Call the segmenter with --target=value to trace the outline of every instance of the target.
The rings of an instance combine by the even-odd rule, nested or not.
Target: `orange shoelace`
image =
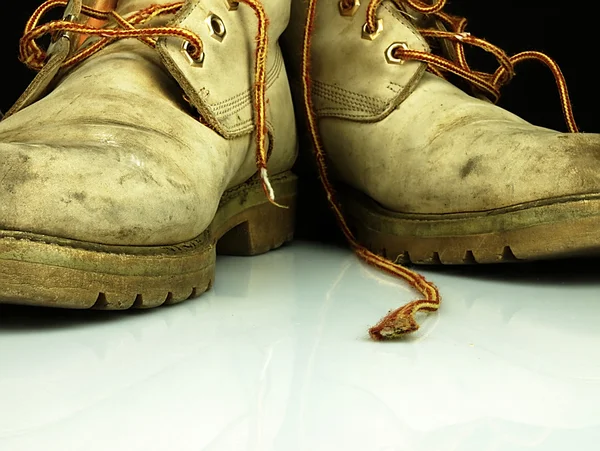
[[[197,34],[184,28],[167,26],[140,28],[151,20],[160,16],[176,14],[185,2],[179,2],[161,5],[153,5],[123,17],[115,11],[101,11],[84,5],[81,12],[83,16],[103,22],[114,20],[116,26],[100,28],[67,20],[60,20],[39,24],[44,15],[54,8],[68,6],[68,0],[48,0],[37,9],[27,23],[20,42],[19,53],[20,60],[30,68],[38,71],[43,68],[49,54],[38,45],[37,40],[48,34],[55,36],[59,33],[69,33],[87,36],[96,36],[101,38],[90,45],[77,50],[61,65],[65,68],[73,66],[83,61],[117,40],[131,38],[135,38],[155,49],[156,39],[162,37],[176,37],[188,43],[187,50],[192,59],[199,60],[204,53],[202,41]],[[267,168],[268,152],[267,148],[266,93],[266,83],[268,40],[268,19],[260,0],[229,0],[232,9],[242,3],[250,7],[254,12],[258,20],[256,42],[254,97],[256,140],[256,164],[265,194],[272,204],[285,208],[275,202],[275,194],[270,182]]]
[[[447,0],[439,0],[431,5],[415,0],[392,0],[401,12],[405,5],[416,12],[438,20],[450,31],[434,29],[418,29],[425,38],[446,39],[453,43],[455,61],[430,53],[411,50],[399,45],[394,51],[394,57],[404,61],[414,60],[426,63],[429,71],[443,78],[449,73],[460,76],[485,93],[494,101],[499,100],[501,87],[510,81],[515,74],[515,65],[527,60],[539,60],[550,68],[556,81],[567,126],[571,132],[578,132],[565,79],[558,65],[545,54],[537,52],[523,52],[511,57],[499,48],[466,32],[467,20],[442,12]],[[311,61],[311,47],[316,12],[317,0],[308,0],[308,9],[303,42],[302,71],[304,98],[309,130],[311,134],[320,177],[330,205],[345,237],[358,256],[367,263],[406,281],[423,297],[391,312],[368,331],[373,340],[382,340],[398,338],[418,330],[419,326],[415,318],[417,312],[433,312],[439,310],[441,298],[437,287],[420,275],[372,252],[358,242],[344,217],[327,169],[325,149],[318,130],[318,118],[315,112],[312,96]],[[464,44],[481,48],[495,56],[500,66],[493,74],[473,70],[466,60]],[[377,33],[379,22],[376,13],[383,0],[371,0],[367,6],[364,30],[370,34]],[[340,0],[340,8],[350,11],[358,6],[358,0]]]

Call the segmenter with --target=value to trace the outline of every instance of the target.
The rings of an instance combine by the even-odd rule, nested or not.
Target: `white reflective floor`
[[[411,340],[379,344],[370,341],[365,330],[388,310],[412,299],[414,295],[396,280],[360,264],[348,250],[298,242],[264,256],[249,258],[220,257],[214,290],[196,300],[151,311],[122,313],[54,311],[0,306],[0,450],[173,451],[425,451],[600,450],[600,279],[595,261],[459,269],[443,268],[425,272],[437,284],[446,298],[441,312],[426,319],[421,332]]]

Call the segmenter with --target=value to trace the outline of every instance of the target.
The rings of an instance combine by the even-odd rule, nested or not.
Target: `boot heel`
[[[296,197],[292,196],[277,200],[289,207],[286,209],[280,208],[267,203],[253,207],[242,212],[236,219],[237,224],[223,235],[217,243],[217,253],[226,255],[250,256],[264,253],[276,248],[293,239],[295,225]]]

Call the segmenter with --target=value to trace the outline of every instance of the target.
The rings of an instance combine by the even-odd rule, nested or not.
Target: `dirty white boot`
[[[21,59],[41,72],[0,125],[0,302],[72,308],[126,309],[132,307],[146,308],[181,301],[206,291],[213,281],[216,251],[247,256],[276,248],[293,237],[296,178],[289,172],[296,158],[297,141],[291,95],[278,41],[289,20],[290,3],[283,0],[209,0],[174,3],[155,0],[119,0],[115,13],[100,13],[81,5],[81,0],[68,2],[64,21],[41,25],[31,22],[21,43]],[[31,38],[50,32],[55,36],[48,58]],[[86,25],[88,16],[108,23],[100,32]],[[90,36],[80,47],[81,35]]]
[[[563,108],[570,131],[576,131],[565,83],[558,67],[545,55],[529,52],[510,58],[500,50],[464,32],[465,21],[443,13],[444,0],[426,2],[415,0],[293,0],[291,26],[285,38],[290,63],[298,76],[295,85],[310,92],[298,92],[298,101],[306,105],[310,130],[330,198],[336,200],[346,234],[357,249],[373,263],[409,279],[424,294],[426,303],[412,305],[404,313],[410,316],[417,310],[434,310],[439,302],[437,290],[409,271],[402,273],[400,267],[377,259],[362,248],[396,262],[459,264],[539,259],[600,252],[600,135],[568,134],[537,127],[483,99],[484,95],[495,100],[501,86],[514,75],[514,66],[525,59],[539,59],[551,68],[559,85]],[[480,46],[495,55],[502,66],[494,75],[471,70],[464,56],[464,45]],[[451,73],[469,81],[474,97],[444,79]],[[373,333],[382,339],[380,328]],[[417,327],[411,321],[408,332]],[[332,184],[328,186],[327,171]]]
[[[408,1],[357,1],[319,0],[312,35],[312,93],[320,131],[333,176],[342,183],[339,190],[343,206],[364,242],[393,259],[403,254],[405,260],[420,263],[483,263],[514,259],[534,259],[598,251],[600,244],[600,135],[566,134],[534,126],[489,102],[468,95],[447,81],[425,70],[427,66],[406,50],[429,54],[429,45],[414,23]],[[294,1],[295,16],[291,30],[301,34],[306,1]],[[380,2],[374,10],[378,31],[366,32],[367,7]],[[469,36],[458,36],[453,42],[464,42]]]

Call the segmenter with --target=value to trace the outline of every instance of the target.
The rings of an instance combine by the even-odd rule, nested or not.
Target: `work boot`
[[[465,32],[466,21],[443,12],[445,0],[426,3],[416,0],[293,0],[290,27],[284,38],[297,101],[307,115],[308,131],[316,152],[319,173],[344,233],[358,253],[371,263],[408,280],[425,298],[394,312],[370,332],[373,338],[391,338],[417,329],[413,314],[418,310],[434,311],[439,304],[438,290],[411,271],[392,263],[451,264],[482,263],[543,259],[599,252],[600,248],[600,136],[558,132],[533,125],[495,105],[501,86],[512,79],[515,64],[532,59],[545,63],[555,75],[569,131],[577,131],[564,78],[555,63],[542,53],[526,52],[509,58],[502,50]],[[501,68],[489,75],[471,69],[465,57],[465,45],[480,47],[497,57]],[[458,87],[447,80],[467,81]]]
[[[56,1],[42,4],[28,25],[20,47],[22,61],[41,72],[0,124],[0,302],[54,307],[114,309],[145,308],[174,303],[202,294],[213,283],[216,252],[250,256],[278,247],[293,237],[296,178],[290,171],[296,157],[297,143],[291,94],[278,40],[288,23],[291,3],[281,0],[210,0],[173,3],[162,0],[121,0],[111,13],[91,9],[73,0],[67,4],[64,20],[39,25],[36,20]],[[47,53],[34,41],[48,32],[54,37]]]
[[[537,127],[483,99],[482,92],[489,84],[491,97],[497,96],[497,88],[513,75],[501,69],[498,84],[461,65],[457,48],[482,42],[462,31],[463,23],[419,1],[318,0],[312,29],[310,50],[312,98],[320,135],[342,207],[360,242],[391,259],[407,262],[456,264],[538,259],[599,252],[600,244],[600,135],[568,134]],[[294,64],[294,73],[301,74],[300,58],[306,12],[305,0],[294,0],[291,26],[288,35],[290,62]],[[439,76],[450,74],[450,63],[462,71],[477,89],[475,98]],[[445,61],[431,53],[429,36],[439,38],[435,44]],[[369,27],[369,7],[373,7],[373,28]],[[562,75],[556,70],[557,79],[563,88]],[[513,64],[528,56],[524,55],[509,62]],[[566,114],[571,123],[570,107]]]

